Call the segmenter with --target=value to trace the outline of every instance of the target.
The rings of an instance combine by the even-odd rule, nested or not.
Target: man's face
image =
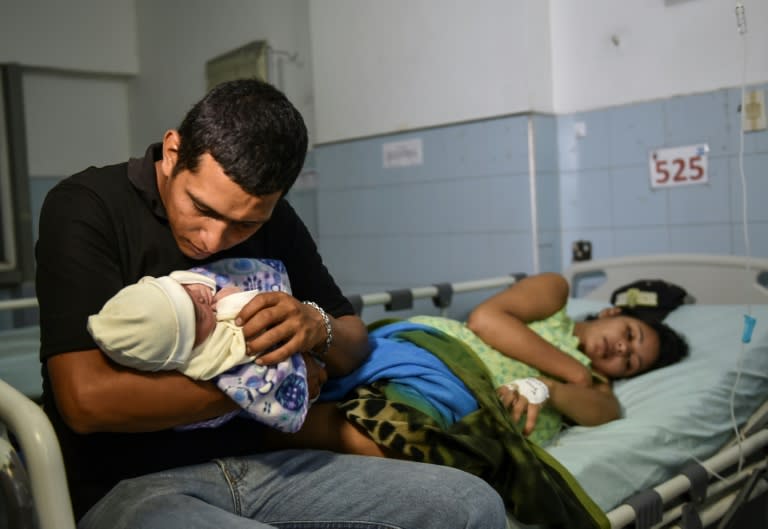
[[[167,133],[163,154],[169,158],[156,163],[158,186],[174,238],[180,250],[189,258],[201,260],[241,243],[261,228],[270,218],[277,203],[281,196],[280,192],[257,197],[249,194],[227,176],[217,162],[208,154],[202,155],[196,171],[183,170],[172,176],[175,165],[175,149],[168,150],[166,146],[171,133]]]

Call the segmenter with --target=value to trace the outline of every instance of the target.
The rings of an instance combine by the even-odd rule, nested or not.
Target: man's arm
[[[525,278],[478,305],[470,314],[467,325],[470,329],[493,348],[510,357],[564,381],[586,386],[591,385],[591,374],[581,363],[553,346],[527,327],[528,323],[548,318],[563,308],[567,302],[569,288],[565,279],[558,274],[545,273]]]
[[[336,377],[346,375],[361,365],[370,353],[367,330],[363,322],[358,316],[348,315],[337,318],[329,317],[332,327],[333,340],[325,358],[326,368],[329,376]],[[325,331],[323,328],[323,340],[319,346],[324,348],[325,340]]]
[[[68,426],[78,433],[106,432],[142,432],[159,430],[212,418],[237,409],[237,404],[210,382],[195,381],[177,372],[170,371],[154,372],[142,372],[120,366],[112,362],[98,349],[59,354],[48,359],[47,366],[57,407]]]

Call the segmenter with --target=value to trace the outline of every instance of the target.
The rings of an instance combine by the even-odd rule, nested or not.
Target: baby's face
[[[216,325],[216,315],[213,307],[214,297],[209,287],[199,284],[185,284],[183,286],[190,296],[193,302],[195,317],[195,338],[194,347],[198,346],[211,335]]]

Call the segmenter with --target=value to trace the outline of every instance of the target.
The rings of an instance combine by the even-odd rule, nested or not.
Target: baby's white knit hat
[[[157,278],[146,276],[136,283],[123,288],[105,304],[99,313],[89,317],[87,327],[99,347],[114,360],[120,364],[144,370],[177,370],[187,362],[194,344],[196,320],[193,303],[189,294],[177,279],[167,276]]]

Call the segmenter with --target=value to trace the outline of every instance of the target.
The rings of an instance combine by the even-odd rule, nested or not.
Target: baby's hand
[[[182,284],[182,286],[186,289],[190,296],[194,298],[199,304],[206,305],[212,305],[214,301],[214,298],[210,288],[198,283]]]
[[[223,288],[216,293],[213,298],[214,303],[222,298],[235,293],[241,292],[241,289],[238,287],[229,285]]]

